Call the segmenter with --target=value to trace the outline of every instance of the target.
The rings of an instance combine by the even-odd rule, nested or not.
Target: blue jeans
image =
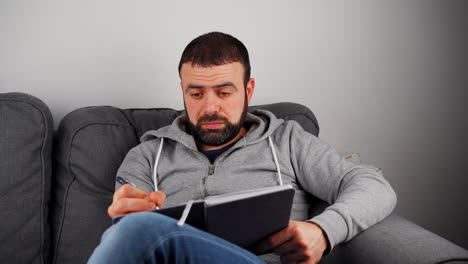
[[[227,241],[195,228],[187,224],[178,227],[176,220],[153,212],[141,212],[131,214],[124,217],[116,224],[112,226],[103,234],[100,244],[94,251],[88,263],[180,263],[230,263],[234,264],[245,263],[253,264],[254,263],[264,264],[265,262],[250,252]]]

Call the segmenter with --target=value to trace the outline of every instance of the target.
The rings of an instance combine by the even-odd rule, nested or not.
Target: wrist
[[[320,235],[318,240],[317,243],[326,255],[330,250],[330,245],[327,234],[326,233],[319,224],[309,221],[305,221],[315,226],[320,232]]]

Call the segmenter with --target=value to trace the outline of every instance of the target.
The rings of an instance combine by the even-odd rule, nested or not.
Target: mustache
[[[210,115],[204,115],[198,119],[197,123],[200,124],[203,122],[221,121],[226,124],[227,122],[228,124],[228,119],[225,117],[217,114],[214,114]]]

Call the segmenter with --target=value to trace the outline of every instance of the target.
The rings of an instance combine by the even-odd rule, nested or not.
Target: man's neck
[[[246,128],[244,127],[243,126],[237,135],[237,136],[228,142],[222,145],[217,146],[207,145],[196,142],[198,149],[204,151],[208,151],[213,150],[220,149],[233,143],[237,141],[242,137],[244,136],[246,132]]]

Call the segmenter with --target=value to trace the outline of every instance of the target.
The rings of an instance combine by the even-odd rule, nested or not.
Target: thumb
[[[157,205],[157,206],[162,207],[162,206],[164,203],[166,198],[166,194],[164,192],[160,191],[156,191],[149,194],[149,199]]]

